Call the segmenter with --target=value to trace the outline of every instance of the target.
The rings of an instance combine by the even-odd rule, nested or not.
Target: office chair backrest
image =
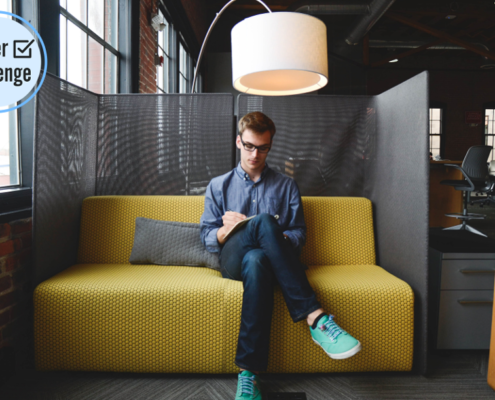
[[[481,145],[477,146],[473,146],[469,148],[463,161],[462,167],[467,174],[471,180],[479,182],[485,182],[488,176],[488,167],[487,163],[488,157],[492,149],[492,146],[486,146]]]

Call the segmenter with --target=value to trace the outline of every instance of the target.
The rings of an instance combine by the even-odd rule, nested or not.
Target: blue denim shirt
[[[267,213],[278,217],[278,222],[293,245],[300,252],[306,238],[306,228],[300,194],[296,182],[291,178],[273,170],[266,164],[261,176],[257,182],[253,182],[245,172],[239,163],[238,167],[225,174],[211,180],[206,190],[204,212],[200,220],[201,240],[209,252],[220,252],[220,246],[217,239],[217,230],[223,226],[222,216],[228,211],[234,211],[246,215],[247,217],[263,213]]]

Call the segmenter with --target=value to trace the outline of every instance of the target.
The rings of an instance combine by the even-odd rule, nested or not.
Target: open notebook
[[[235,224],[231,229],[225,236],[225,241],[236,232],[250,220],[256,216],[257,215],[253,215],[253,216],[247,218]]]

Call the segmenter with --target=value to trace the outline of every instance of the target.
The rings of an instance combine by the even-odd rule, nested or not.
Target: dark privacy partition
[[[210,179],[230,170],[235,163],[235,138],[233,96],[225,94],[172,95],[96,95],[48,75],[37,97],[37,116],[35,136],[34,214],[35,282],[39,283],[75,263],[76,257],[81,203],[85,197],[94,195],[202,195]],[[263,111],[273,119],[277,127],[273,148],[267,159],[271,167],[294,178],[305,196],[365,196],[373,201],[378,265],[410,284],[416,296],[415,325],[415,371],[426,371],[426,310],[427,300],[428,182],[428,76],[425,72],[378,96],[320,96],[264,97],[243,95],[239,97],[239,116],[251,111]]]
[[[421,372],[425,372],[427,364],[427,330],[428,228],[429,161],[428,134],[428,76],[425,72],[375,97],[375,106],[377,113],[375,148],[366,171],[365,196],[373,202],[378,265],[405,281],[413,288],[415,296],[415,365]]]

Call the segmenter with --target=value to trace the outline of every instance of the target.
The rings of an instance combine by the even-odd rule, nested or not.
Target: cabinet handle
[[[458,303],[461,304],[467,305],[476,304],[493,304],[493,301],[485,300],[458,300]]]
[[[495,269],[478,270],[472,269],[461,269],[460,272],[464,274],[473,274],[490,273],[494,273],[495,271]]]

